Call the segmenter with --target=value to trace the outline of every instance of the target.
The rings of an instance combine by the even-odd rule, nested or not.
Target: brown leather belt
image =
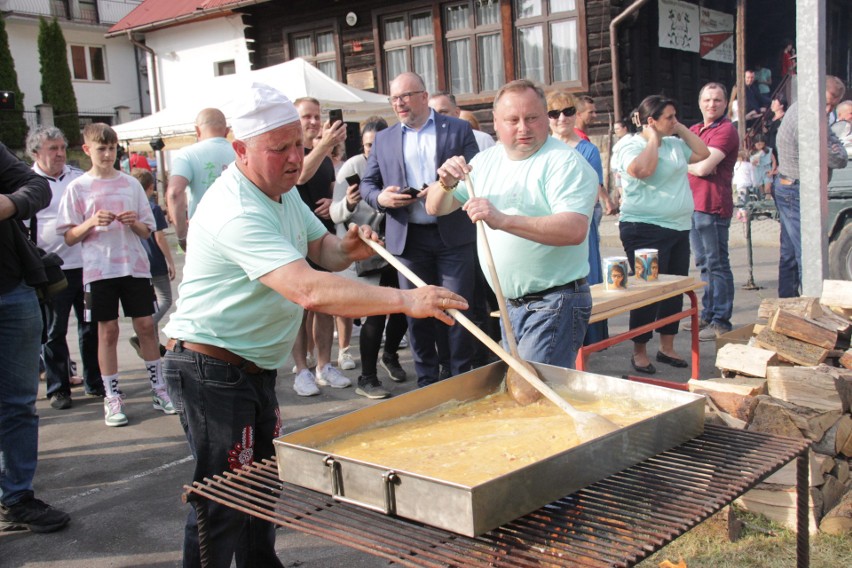
[[[215,358],[235,366],[241,370],[249,374],[259,374],[267,371],[259,367],[254,363],[243,358],[223,348],[215,346],[190,342],[171,338],[166,345],[166,349],[173,352],[179,352],[176,348],[184,349]]]

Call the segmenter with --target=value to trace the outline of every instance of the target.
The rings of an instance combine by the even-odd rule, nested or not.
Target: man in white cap
[[[176,310],[164,331],[169,336],[164,373],[196,461],[194,481],[240,468],[274,455],[273,440],[280,432],[281,418],[275,391],[276,370],[287,362],[304,309],[350,317],[400,312],[412,317],[434,317],[450,325],[454,322],[442,309],[467,309],[465,299],[445,289],[433,286],[407,291],[370,286],[311,268],[305,257],[329,270],[338,271],[373,254],[353,226],[341,240],[327,231],[294,190],[304,159],[302,129],[296,109],[285,96],[267,85],[255,84],[234,99],[243,102],[233,115],[235,167],[229,167],[206,193],[190,224],[187,241],[192,252],[187,257]],[[274,526],[218,504],[208,501],[197,503],[186,521],[183,566],[228,565],[236,553],[237,565],[283,566],[274,553]],[[206,517],[206,547],[200,551],[197,524],[198,510]],[[360,228],[367,237],[378,239],[367,227]]]

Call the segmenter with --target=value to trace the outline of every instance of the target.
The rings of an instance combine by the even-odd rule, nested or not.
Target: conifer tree
[[[67,46],[60,26],[56,18],[50,23],[40,17],[38,43],[41,77],[41,91],[43,103],[52,105],[54,112],[54,123],[65,135],[70,145],[77,145],[80,141],[80,123],[76,98],[71,79],[71,74],[67,58]]]
[[[15,149],[23,148],[28,129],[23,113],[23,95],[19,87],[13,59],[9,45],[8,36],[5,27],[5,21],[0,14],[0,95],[7,92],[14,93],[14,109],[0,109],[0,139],[7,147]]]

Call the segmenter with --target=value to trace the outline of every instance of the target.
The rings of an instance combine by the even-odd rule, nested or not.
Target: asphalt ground
[[[112,428],[104,426],[102,400],[85,397],[80,387],[73,390],[74,407],[63,411],[52,409],[46,399],[39,398],[40,432],[39,464],[35,480],[36,497],[68,512],[73,520],[65,530],[40,536],[26,532],[0,533],[0,568],[60,566],[64,568],[128,567],[163,567],[180,565],[183,526],[187,508],[179,499],[192,474],[192,459],[177,417],[165,415],[153,409],[143,365],[127,341],[131,333],[130,321],[122,318],[119,345],[120,384],[127,396],[128,427]],[[778,250],[777,223],[763,220],[755,232],[753,279],[761,290],[742,289],[749,278],[742,226],[735,222],[731,232],[731,257],[736,287],[734,327],[753,322],[761,299],[776,296]],[[323,388],[322,395],[309,398],[297,397],[292,389],[293,375],[289,367],[280,370],[277,391],[286,433],[378,402],[355,395],[354,388],[340,389]],[[387,561],[287,529],[278,530],[276,547],[284,566],[307,568],[351,568],[388,566]],[[590,356],[588,371],[617,377],[631,373],[629,341]],[[604,257],[622,254],[614,218],[604,218],[601,229]],[[713,342],[701,344],[701,378],[717,376],[714,368],[715,348]],[[679,381],[688,381],[690,371],[659,364],[657,378]],[[396,395],[413,389],[415,382],[393,383],[379,372],[385,386]],[[684,357],[690,350],[688,333],[680,333],[674,345]],[[627,330],[627,315],[609,321],[611,334]],[[410,350],[400,350],[401,362],[412,378],[414,374]],[[68,338],[73,357],[79,361],[73,322]],[[176,255],[179,283],[184,256]],[[355,381],[359,368],[344,373]],[[648,352],[656,352],[657,339],[653,339]],[[357,359],[357,338],[353,339],[353,352]]]

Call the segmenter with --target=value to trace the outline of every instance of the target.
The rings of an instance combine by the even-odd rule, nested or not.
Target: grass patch
[[[736,509],[737,518],[746,523],[740,539],[733,543],[728,540],[727,521],[724,512],[717,514],[685,534],[637,566],[641,568],[657,568],[665,559],[675,564],[682,558],[689,568],[779,568],[796,566],[796,534],[764,517]],[[817,534],[810,537],[810,567],[815,568],[836,568],[852,565],[852,537]]]

